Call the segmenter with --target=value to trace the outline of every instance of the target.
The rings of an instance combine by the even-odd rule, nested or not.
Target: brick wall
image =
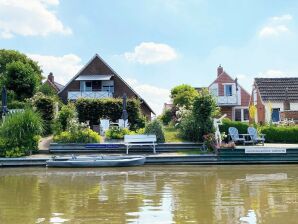
[[[281,117],[282,120],[286,118],[288,119],[292,119],[297,121],[298,123],[298,111],[284,111],[280,113]]]
[[[232,121],[233,113],[232,107],[220,107],[222,116],[223,114],[227,114],[227,118],[231,119]]]

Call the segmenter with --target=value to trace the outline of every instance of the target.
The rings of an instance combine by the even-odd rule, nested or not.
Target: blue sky
[[[57,81],[65,83],[97,52],[116,72],[129,82],[136,91],[146,99],[156,112],[161,112],[163,102],[168,101],[169,90],[175,85],[186,83],[195,86],[207,86],[216,78],[216,68],[220,63],[233,78],[238,77],[240,84],[250,92],[254,77],[268,77],[297,76],[298,72],[298,35],[297,23],[298,13],[298,1],[291,0],[277,1],[262,1],[258,0],[242,1],[172,0],[131,0],[121,1],[112,0],[108,1],[90,0],[86,1],[72,0],[61,1],[57,0],[0,0],[0,48],[16,49],[28,55],[39,62],[46,74],[52,70]]]

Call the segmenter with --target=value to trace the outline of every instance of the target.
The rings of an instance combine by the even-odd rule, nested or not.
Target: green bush
[[[105,136],[109,139],[124,139],[124,135],[126,135],[130,134],[130,133],[129,129],[125,128],[114,127],[110,127],[109,130],[106,131]]]
[[[264,142],[277,143],[298,143],[298,126],[261,126],[259,129],[259,130],[262,134],[266,134],[265,139],[267,140]]]
[[[106,118],[115,121],[121,118],[122,112],[122,99],[107,98],[105,99],[80,99],[76,101],[75,105],[78,113],[78,117],[80,122],[84,122],[89,121],[91,126],[99,123],[99,118]],[[145,127],[145,119],[143,115],[142,117],[140,106],[140,101],[135,99],[128,99],[127,102],[128,121],[130,125],[130,130],[134,130]]]
[[[180,137],[185,140],[191,141],[195,142],[198,141],[198,137],[197,126],[194,119],[193,114],[192,115],[191,111],[187,111],[186,114],[184,114],[178,126],[179,136]]]
[[[199,96],[195,98],[195,101],[194,101],[192,113],[195,121],[195,123],[197,126],[197,130],[198,140],[202,141],[204,135],[208,134],[213,132],[213,120],[214,116],[216,116],[218,112],[218,108],[215,100],[213,96],[207,91],[203,90],[204,91],[201,91]]]
[[[160,119],[164,125],[168,125],[172,119],[172,112],[169,108],[168,110],[165,110],[161,116]]]
[[[46,96],[40,93],[38,94],[36,94],[32,99],[32,101],[33,105],[40,114],[42,118],[44,121],[44,134],[51,134],[52,132],[52,128],[53,122],[55,115],[55,101],[52,97]]]
[[[192,108],[188,110],[184,108],[180,108],[177,112],[177,117],[179,133],[181,137],[185,140],[193,141],[197,142],[198,141],[204,141],[203,136],[213,132],[213,119],[218,113],[218,108],[216,102],[211,94],[207,91],[203,90],[199,94],[194,100]]]
[[[156,135],[157,139],[157,142],[160,143],[164,143],[165,141],[164,131],[161,122],[156,119],[152,121],[145,126],[145,130],[144,133],[147,134],[152,134]]]
[[[55,133],[58,133],[62,131],[66,131],[69,124],[70,120],[76,118],[77,114],[76,113],[76,109],[74,105],[75,104],[69,103],[67,105],[63,105],[61,109],[58,113],[57,117],[54,122],[54,129]]]
[[[13,102],[9,102],[7,106],[8,106],[8,109],[24,109],[30,105],[26,102],[22,101],[11,101]]]
[[[0,140],[1,156],[8,157],[17,157],[26,155],[30,154],[34,151],[38,150],[39,135],[41,135],[43,130],[43,122],[39,114],[28,109],[23,112],[17,112],[7,116],[0,126]]]
[[[228,131],[229,127],[233,127],[237,128],[240,134],[246,134],[247,132],[247,130],[249,126],[249,124],[244,122],[236,121],[230,121],[232,120],[225,118],[227,119],[223,119],[222,125],[219,126],[220,132],[225,132],[225,134],[229,134]]]
[[[40,92],[47,96],[51,96],[55,97],[57,96],[57,92],[51,85],[46,82],[47,83],[43,83],[40,87],[39,85],[38,92]]]
[[[59,134],[54,136],[53,141],[57,143],[99,143],[101,140],[101,138],[97,132],[95,132],[88,128],[85,129],[76,131],[77,132],[65,131],[64,131]]]

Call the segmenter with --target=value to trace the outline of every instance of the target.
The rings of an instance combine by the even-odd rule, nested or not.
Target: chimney
[[[220,64],[219,67],[217,69],[217,76],[219,76],[222,72],[223,74],[223,68]]]
[[[53,84],[54,82],[54,76],[52,72],[50,72],[48,76],[48,80],[52,82]]]

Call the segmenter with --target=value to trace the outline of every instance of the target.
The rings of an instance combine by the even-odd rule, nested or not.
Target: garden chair
[[[100,134],[103,135],[104,135],[107,130],[109,129],[110,125],[110,121],[107,119],[100,119]]]
[[[244,146],[247,142],[250,142],[245,139],[245,134],[239,134],[238,129],[234,127],[229,127],[228,131],[229,133],[230,138],[231,136],[232,141],[236,143],[238,142],[242,142]]]
[[[254,145],[255,142],[257,144],[258,142],[262,142],[263,147],[264,146],[265,138],[265,134],[262,134],[258,135],[258,133],[256,129],[257,128],[252,127],[248,127],[248,129],[247,130],[250,137]]]
[[[125,128],[123,127],[128,128],[129,128],[128,120],[119,119],[118,122],[118,124],[120,128]]]

